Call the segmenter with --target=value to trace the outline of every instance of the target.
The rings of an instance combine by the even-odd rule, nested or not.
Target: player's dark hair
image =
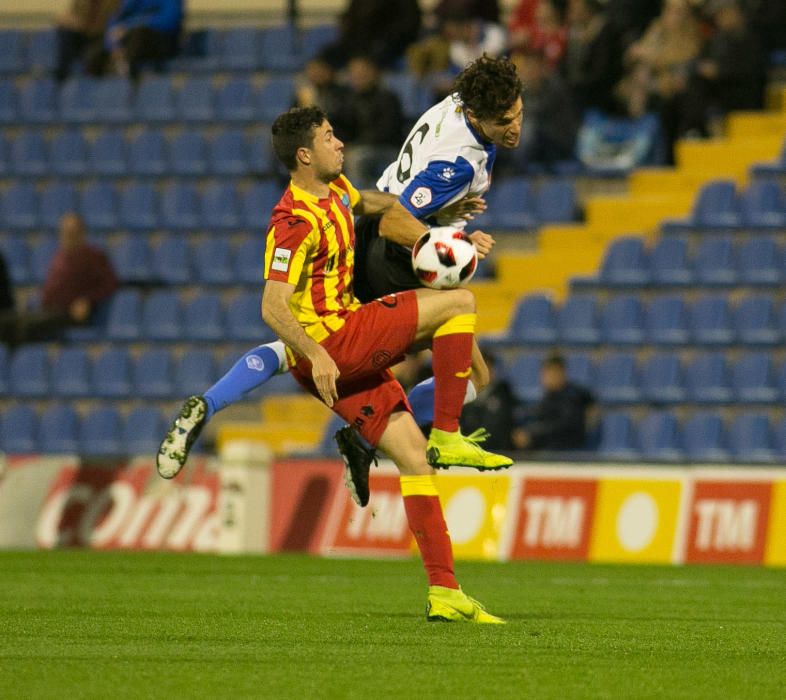
[[[470,110],[477,119],[487,119],[501,116],[511,108],[522,91],[522,83],[512,62],[507,58],[493,58],[485,54],[469,64],[457,77],[453,87],[465,109]]]
[[[297,168],[297,150],[304,147],[308,148],[313,147],[314,129],[320,126],[327,118],[325,112],[317,106],[310,106],[306,107],[295,107],[277,117],[271,127],[273,149],[277,157],[290,173]]]
[[[563,370],[566,368],[566,361],[564,357],[560,352],[555,350],[550,352],[545,358],[543,362],[543,367],[552,367]]]

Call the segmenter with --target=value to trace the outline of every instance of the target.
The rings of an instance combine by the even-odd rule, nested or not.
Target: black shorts
[[[355,227],[355,259],[354,292],[362,304],[388,294],[420,288],[422,285],[414,273],[411,262],[411,250],[405,246],[386,240],[379,235],[380,218],[362,216],[357,219]]]

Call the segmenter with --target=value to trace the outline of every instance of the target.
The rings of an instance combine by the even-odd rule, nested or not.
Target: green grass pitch
[[[464,588],[510,622],[506,627],[425,623],[425,579],[418,562],[323,560],[297,556],[254,557],[62,551],[0,554],[0,698],[201,698],[248,697],[271,698],[603,698],[784,698],[786,689],[786,571],[723,567],[679,568],[526,563],[457,565]]]

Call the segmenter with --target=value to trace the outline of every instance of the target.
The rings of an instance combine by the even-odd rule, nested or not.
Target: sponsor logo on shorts
[[[391,294],[380,298],[377,300],[379,303],[387,308],[396,308],[398,301],[396,294]]]
[[[259,372],[263,371],[265,366],[262,358],[256,355],[250,355],[246,357],[246,364],[248,368]]]
[[[426,187],[417,187],[410,196],[410,203],[417,208],[421,208],[431,203],[432,199],[432,193],[430,189]]]
[[[290,250],[281,248],[276,248],[274,252],[272,265],[271,266],[272,270],[283,272],[287,272],[288,270],[292,254]]]
[[[361,407],[361,412],[364,416],[369,417],[373,416],[375,412],[372,406],[370,405],[363,405],[365,406]]]
[[[386,350],[377,350],[372,357],[372,364],[375,368],[380,369],[386,367],[390,362],[392,358],[392,354]]]

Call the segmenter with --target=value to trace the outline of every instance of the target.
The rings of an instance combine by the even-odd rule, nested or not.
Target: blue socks
[[[415,420],[418,426],[425,427],[433,422],[434,410],[434,377],[424,380],[411,389],[408,395],[408,399],[414,415]],[[464,404],[471,402],[477,397],[477,393],[472,381],[468,382],[464,400]]]
[[[226,374],[203,394],[207,404],[207,417],[208,421],[216,412],[238,401],[248,392],[264,384],[283,367],[287,367],[282,342],[276,341],[255,348],[244,354]]]

